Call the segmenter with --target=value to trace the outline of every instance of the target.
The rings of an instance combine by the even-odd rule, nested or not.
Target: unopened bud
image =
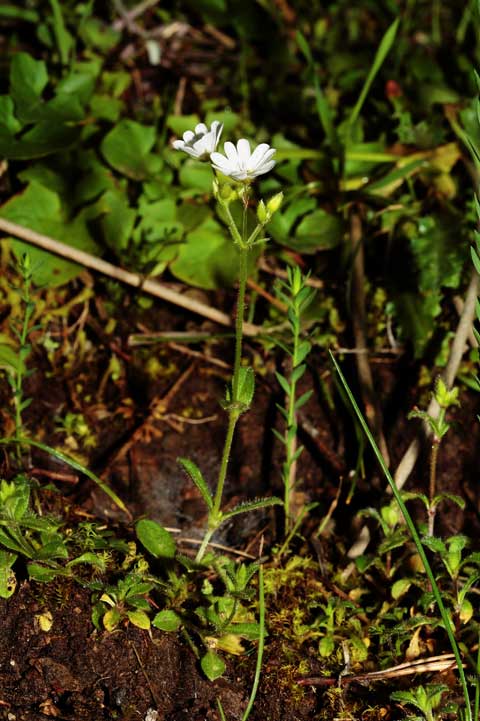
[[[260,201],[257,206],[257,216],[259,223],[263,225],[264,224],[266,223],[268,219],[268,215],[267,210],[265,204],[263,200],[260,200]]]
[[[281,206],[283,201],[283,192],[279,192],[267,201],[267,211],[270,216],[277,212]]]
[[[219,189],[219,199],[223,202],[228,204],[236,199],[237,199],[238,195],[237,191],[229,184],[222,184]]]

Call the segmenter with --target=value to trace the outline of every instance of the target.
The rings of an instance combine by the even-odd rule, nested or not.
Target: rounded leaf
[[[171,534],[162,527],[161,525],[154,521],[146,519],[139,520],[135,527],[136,533],[139,540],[146,549],[156,558],[166,558],[170,559],[174,558],[176,550],[175,542]]]
[[[222,658],[212,650],[208,650],[201,660],[201,668],[209,680],[213,681],[222,676],[226,667]]]
[[[177,631],[181,624],[181,619],[175,611],[171,610],[165,610],[156,614],[151,624],[156,628],[160,630],[168,632],[172,632]]]
[[[150,618],[144,611],[136,609],[138,610],[128,611],[127,616],[130,622],[137,627],[146,630],[150,629]]]

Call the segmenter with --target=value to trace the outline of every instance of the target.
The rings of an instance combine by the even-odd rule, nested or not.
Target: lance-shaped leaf
[[[223,514],[223,520],[226,520],[234,516],[244,513],[276,505],[283,505],[283,501],[277,497],[268,497],[270,498],[257,499],[240,504],[235,507],[230,511]]]
[[[213,509],[213,499],[207,484],[198,466],[192,461],[186,458],[177,458],[178,462],[180,463],[200,492],[204,501],[210,511]]]

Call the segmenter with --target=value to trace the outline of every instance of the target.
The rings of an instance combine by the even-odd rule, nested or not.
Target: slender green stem
[[[232,409],[229,413],[229,419],[220,468],[212,512],[213,520],[219,514],[223,493],[224,485],[226,477],[235,428],[238,417],[238,412],[236,412]]]
[[[248,255],[250,248],[246,240],[247,226],[247,207],[245,203],[242,227],[242,237],[239,233],[227,203],[224,207],[226,212],[232,237],[239,247],[239,281],[236,314],[235,331],[235,345],[232,390],[228,412],[228,424],[216,488],[213,506],[209,514],[208,527],[196,556],[196,561],[200,562],[212,537],[222,520],[221,505],[236,424],[241,412],[238,396],[242,349],[243,328],[245,309],[245,297],[248,272]]]
[[[473,721],[467,682],[459,649],[452,627],[453,625],[451,617],[444,604],[442,596],[415,525],[406,507],[401,495],[366,422],[360,410],[340,368],[331,351],[330,357],[347,395],[380,466],[391,488],[393,494],[401,511],[426,573],[446,631],[456,662],[465,702],[465,713],[466,721]]]
[[[248,248],[240,248],[239,259],[239,281],[238,296],[236,312],[235,335],[235,350],[232,389],[232,400],[234,404],[238,401],[238,395],[239,373],[241,362],[244,314],[245,310],[245,296],[248,268],[248,261],[247,263],[249,249]]]
[[[257,656],[257,660],[254,679],[248,704],[241,721],[247,721],[253,707],[259,684],[264,651],[265,635],[265,608],[264,585],[263,567],[260,565],[258,574],[259,590],[259,636]]]
[[[429,479],[429,498],[428,521],[428,535],[433,537],[436,511],[436,507],[433,502],[436,494],[436,476],[437,462],[440,443],[440,439],[434,438],[432,443],[430,460]]]
[[[285,533],[288,535],[293,520],[290,516],[291,510],[291,501],[293,494],[295,482],[295,462],[294,458],[297,447],[297,443],[296,428],[297,424],[295,408],[296,400],[296,389],[297,381],[291,376],[290,383],[290,392],[288,400],[288,413],[286,433],[286,462],[284,480]],[[296,323],[294,328],[293,339],[292,368],[292,374],[298,364],[299,332],[299,323]]]

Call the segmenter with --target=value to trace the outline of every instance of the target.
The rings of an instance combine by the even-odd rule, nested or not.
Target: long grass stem
[[[405,521],[426,573],[446,631],[456,662],[465,702],[465,721],[473,721],[467,683],[459,648],[453,630],[451,617],[443,601],[442,595],[437,583],[418,532],[391,474],[363,415],[359,408],[344,376],[331,351],[330,357],[340,380],[380,466],[391,488],[393,494],[404,517]]]

